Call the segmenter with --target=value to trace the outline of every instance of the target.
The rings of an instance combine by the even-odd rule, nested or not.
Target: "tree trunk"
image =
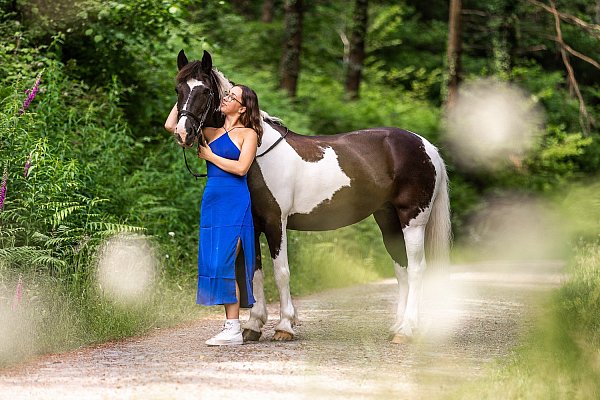
[[[595,15],[594,20],[595,24],[600,24],[600,0],[596,0],[595,11]]]
[[[281,79],[279,88],[286,90],[290,97],[296,97],[297,85],[300,67],[300,58],[302,39],[303,0],[285,0],[285,39],[284,48],[280,63],[280,73]]]
[[[365,41],[367,32],[368,18],[368,0],[356,0],[355,3],[348,61],[346,80],[346,94],[349,99],[353,100],[359,98],[359,91],[365,55]]]
[[[514,0],[496,0],[497,11],[493,12],[488,23],[488,27],[493,32],[491,40],[491,47],[494,64],[494,71],[501,75],[505,75],[509,73],[514,66],[516,44],[517,38],[516,25],[519,21],[516,17],[516,5]]]
[[[461,0],[450,0],[449,19],[449,31],[447,55],[448,61],[448,84],[447,109],[451,109],[456,103],[458,95],[458,87],[460,82],[461,64]]]
[[[261,21],[267,23],[271,23],[273,20],[274,0],[263,0],[263,4],[262,11]]]
[[[245,18],[250,20],[254,18],[255,18],[252,11],[252,1],[250,0],[230,0],[230,2],[232,6],[238,13],[242,14]]]

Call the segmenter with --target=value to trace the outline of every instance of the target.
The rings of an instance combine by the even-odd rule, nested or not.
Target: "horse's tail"
[[[448,179],[446,168],[443,161],[440,156],[437,171],[440,176],[436,180],[436,184],[435,197],[433,201],[430,217],[426,227],[425,237],[426,257],[429,266],[434,268],[439,269],[449,264],[449,254],[452,237],[451,230],[450,209]]]

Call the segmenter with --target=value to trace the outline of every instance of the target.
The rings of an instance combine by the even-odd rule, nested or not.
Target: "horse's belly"
[[[360,221],[364,219],[380,208],[386,199],[376,194],[363,191],[350,187],[344,187],[329,199],[323,201],[308,212],[300,212],[292,209],[288,215],[287,222],[287,228],[295,230],[328,230],[337,229]]]
[[[287,228],[292,230],[305,231],[317,231],[332,230],[347,226],[359,222],[373,213],[368,213],[352,214],[345,213],[333,212],[325,215],[305,214],[293,214],[288,217]]]

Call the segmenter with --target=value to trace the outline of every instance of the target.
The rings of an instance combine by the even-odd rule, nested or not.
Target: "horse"
[[[426,259],[442,263],[447,259],[451,237],[448,178],[444,162],[436,148],[424,138],[412,132],[393,127],[371,128],[333,135],[307,136],[292,132],[278,119],[261,110],[264,134],[255,159],[248,172],[247,180],[251,197],[257,259],[253,285],[256,302],[251,309],[249,320],[243,325],[244,341],[258,341],[267,320],[259,239],[261,234],[265,234],[273,264],[276,285],[279,291],[280,319],[275,328],[274,340],[292,340],[295,336],[294,326],[297,321],[297,313],[290,294],[290,270],[288,262],[286,230],[315,231],[337,229],[360,221],[372,215],[381,231],[385,247],[392,259],[398,284],[398,294],[395,321],[391,328],[393,343],[404,343],[414,336],[418,327],[421,296]],[[202,141],[202,127],[207,126],[221,127],[224,120],[219,110],[220,99],[234,84],[212,65],[212,57],[205,50],[202,59],[189,62],[182,49],[176,58],[179,71],[177,86],[179,116],[175,136],[181,147],[191,147],[196,140]]]

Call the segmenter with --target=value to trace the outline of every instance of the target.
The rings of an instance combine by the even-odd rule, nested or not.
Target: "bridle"
[[[208,98],[207,100],[206,107],[201,117],[199,117],[190,111],[184,110],[179,111],[178,116],[178,121],[182,116],[190,117],[193,122],[192,126],[194,137],[198,137],[198,146],[205,142],[205,139],[202,130],[203,125],[208,115],[209,110],[211,109],[214,97],[213,91],[209,88]],[[185,151],[185,147],[182,147],[183,154],[186,167],[190,174],[194,176],[196,180],[201,177],[207,177],[206,173],[202,174],[198,174],[193,172],[190,167],[188,163]]]

